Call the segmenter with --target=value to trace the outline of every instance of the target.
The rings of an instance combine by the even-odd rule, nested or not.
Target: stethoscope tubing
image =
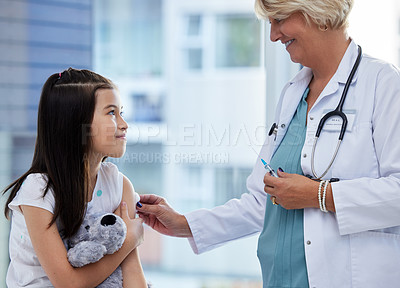
[[[320,179],[324,177],[327,173],[333,164],[334,160],[335,160],[344,136],[347,126],[348,122],[346,114],[343,111],[343,105],[346,99],[349,88],[356,72],[361,61],[362,55],[362,50],[361,46],[358,46],[358,55],[356,60],[351,71],[347,80],[339,102],[337,106],[334,110],[329,112],[323,116],[318,125],[313,145],[311,157],[311,166],[313,175],[316,179]],[[342,123],[337,145],[334,153],[329,164],[323,173],[319,177],[315,170],[315,162],[314,164],[316,146],[321,132],[326,121],[330,118],[337,116],[342,119]]]

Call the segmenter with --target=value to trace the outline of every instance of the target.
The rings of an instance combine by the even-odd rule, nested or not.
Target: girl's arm
[[[147,288],[147,283],[143,271],[140,261],[138,248],[135,248],[125,259],[121,265],[123,276],[123,288],[135,287]]]
[[[147,288],[147,285],[140,261],[138,248],[135,248],[129,255],[122,263],[121,265],[123,277],[123,287],[126,288],[133,287],[138,288],[140,287]],[[129,216],[131,219],[135,218],[136,205],[136,201],[134,189],[129,179],[124,176],[123,185],[123,191],[122,202],[126,202],[128,206]]]
[[[71,266],[67,259],[67,251],[62,241],[55,223],[49,227],[48,226],[53,216],[53,214],[46,210],[41,208],[31,206],[21,205],[21,209],[24,215],[27,227],[32,243],[34,249],[41,265],[52,283],[56,287],[94,287],[98,285],[108,277],[140,242],[142,237],[143,229],[141,220],[136,219],[130,220],[128,214],[127,205],[121,205],[121,214],[123,219],[127,225],[128,230],[126,239],[120,250],[113,254],[105,256],[97,262],[80,268],[75,268]]]

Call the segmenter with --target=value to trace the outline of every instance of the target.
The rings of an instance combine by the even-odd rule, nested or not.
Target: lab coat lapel
[[[314,108],[324,98],[328,96],[336,93],[339,88],[339,84],[343,84],[343,88],[355,62],[358,55],[358,47],[356,43],[352,41],[346,51],[340,63],[336,72],[320,95],[315,103]],[[352,80],[352,85],[356,80],[358,75],[357,71]],[[341,95],[338,95],[338,103]]]
[[[304,67],[295,78],[292,79],[282,92],[284,96],[282,103],[281,110],[278,122],[277,120],[278,130],[273,151],[271,155],[273,154],[279,145],[287,131],[287,129],[292,119],[306,88],[307,88],[312,76],[311,68]]]

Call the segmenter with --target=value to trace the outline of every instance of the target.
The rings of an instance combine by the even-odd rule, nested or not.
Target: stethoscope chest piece
[[[269,131],[268,135],[271,136],[273,134],[275,135],[275,139],[278,131],[278,127],[277,123],[273,123]]]

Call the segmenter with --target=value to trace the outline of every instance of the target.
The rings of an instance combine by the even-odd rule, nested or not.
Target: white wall
[[[399,0],[382,0],[378,1],[370,0],[355,0],[354,6],[350,16],[349,35],[363,48],[363,52],[368,54],[374,57],[382,59],[392,63],[398,65],[399,61],[398,57],[399,51]]]

